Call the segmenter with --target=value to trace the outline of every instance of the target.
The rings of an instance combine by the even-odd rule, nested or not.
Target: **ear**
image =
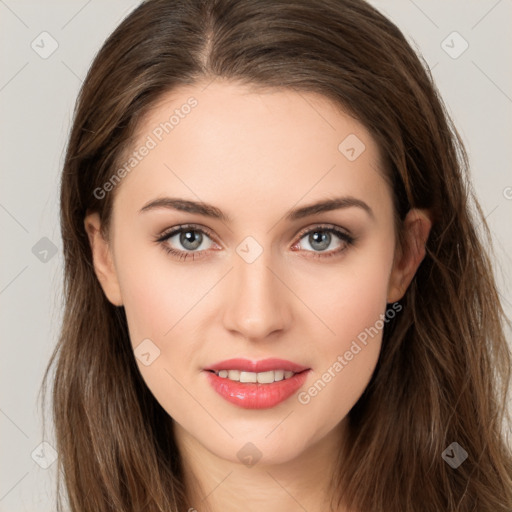
[[[93,258],[93,262],[96,275],[108,300],[113,304],[117,306],[122,306],[122,300],[121,293],[113,261],[111,250],[109,243],[104,237],[101,231],[101,221],[98,213],[94,212],[86,215],[84,219],[84,226],[89,238]]]
[[[411,209],[408,213],[403,223],[404,235],[404,246],[397,248],[389,281],[387,302],[392,303],[401,299],[404,295],[426,253],[425,248],[432,224],[432,217],[429,210]]]

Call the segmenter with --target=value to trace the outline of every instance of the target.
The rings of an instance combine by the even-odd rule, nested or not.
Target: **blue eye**
[[[354,243],[355,238],[347,233],[333,226],[316,226],[316,227],[300,234],[300,240],[307,238],[307,242],[314,250],[306,252],[313,252],[312,257],[319,257],[323,258],[337,255],[345,250]],[[342,242],[335,250],[326,251],[333,241],[333,237],[332,234]],[[297,247],[297,243],[292,247]]]
[[[174,227],[170,232],[165,233],[156,240],[162,244],[164,249],[169,253],[181,260],[186,260],[190,255],[194,260],[197,256],[201,257],[205,250],[197,251],[202,245],[206,237],[210,238],[209,233],[203,228],[192,225]],[[179,244],[186,249],[184,250],[178,250],[171,247],[168,242],[175,237],[177,237]]]
[[[160,243],[166,252],[180,260],[185,260],[189,258],[196,259],[203,258],[208,251],[203,245],[206,240],[211,240],[212,236],[210,232],[204,228],[194,225],[181,225],[157,237],[156,242]],[[344,251],[355,242],[355,238],[344,231],[333,226],[317,226],[301,233],[298,241],[293,247],[298,247],[301,241],[307,237],[307,242],[312,249],[304,251],[312,253],[311,257],[318,258],[322,258],[334,256]],[[326,251],[336,237],[340,241],[337,249]],[[176,249],[169,244],[171,239],[177,237],[173,244],[180,244],[185,250]]]

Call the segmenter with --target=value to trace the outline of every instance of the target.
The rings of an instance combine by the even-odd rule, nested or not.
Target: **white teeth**
[[[265,372],[261,372],[256,374],[258,384],[259,383],[270,383],[274,382],[274,371],[269,371]]]
[[[227,377],[231,380],[238,381],[240,380],[240,371],[238,370],[230,370],[226,373],[228,373]]]
[[[280,370],[261,372],[256,373],[237,370],[221,370],[215,373],[222,378],[227,378],[234,381],[238,381],[244,383],[261,383],[266,384],[291,378],[295,373],[291,371]]]
[[[249,372],[241,371],[240,374],[239,381],[243,383],[248,383],[253,382],[251,383],[257,382],[257,374],[253,372]]]

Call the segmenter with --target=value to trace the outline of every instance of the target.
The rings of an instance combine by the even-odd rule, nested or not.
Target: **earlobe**
[[[111,250],[109,243],[104,237],[101,231],[101,223],[99,215],[96,211],[85,216],[84,221],[84,226],[89,239],[92,254],[95,273],[108,300],[114,305],[119,306],[123,305],[117,274],[114,265]]]
[[[403,223],[404,235],[404,247],[400,248],[395,257],[389,281],[387,302],[390,303],[398,301],[403,297],[426,253],[425,247],[432,225],[432,219],[431,212],[427,210],[415,209],[411,209],[408,213]]]

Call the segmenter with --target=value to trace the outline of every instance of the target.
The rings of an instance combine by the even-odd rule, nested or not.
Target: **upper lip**
[[[203,369],[206,370],[214,371],[225,370],[238,370],[257,373],[275,370],[293,371],[294,373],[298,373],[309,369],[309,368],[287,360],[275,358],[270,358],[256,361],[242,358],[233,358],[215,363]]]

